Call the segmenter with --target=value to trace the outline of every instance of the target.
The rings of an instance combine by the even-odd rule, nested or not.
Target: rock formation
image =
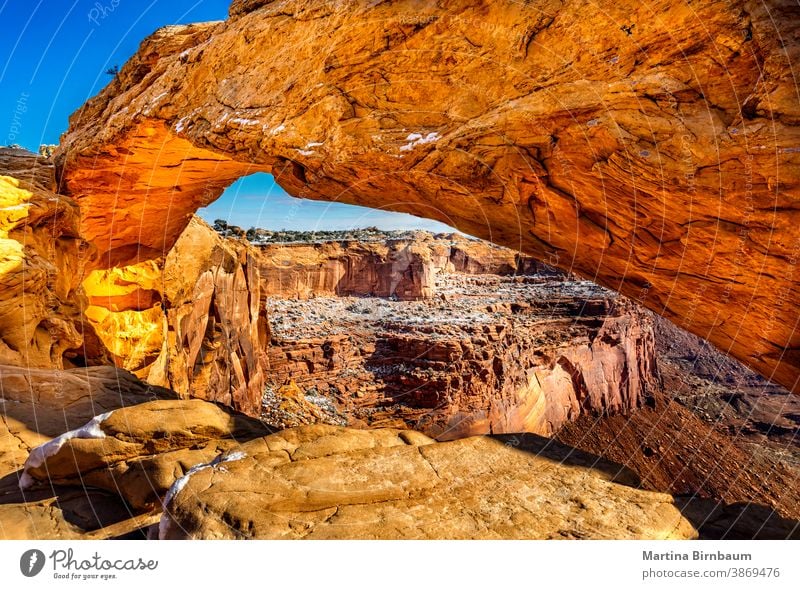
[[[185,230],[170,252],[162,258],[124,267],[93,271],[82,284],[90,304],[84,313],[114,363],[131,371],[151,383],[166,386],[182,394],[220,402],[247,413],[257,413],[263,391],[266,351],[269,329],[265,312],[261,304],[258,265],[247,248],[235,242],[222,240],[204,223],[196,218]]]
[[[532,274],[546,270],[545,265],[506,248],[494,246],[484,241],[469,239],[457,234],[435,236],[425,231],[418,231],[405,238],[357,241],[325,241],[314,243],[267,244],[257,247],[261,282],[261,297],[274,296],[305,299],[311,296],[372,296],[405,300],[428,299],[436,295],[436,275],[443,273],[486,274],[499,275]]]
[[[526,431],[550,436],[565,423],[584,415],[627,414],[643,404],[661,385],[655,361],[651,315],[625,300],[591,284],[537,276],[516,277],[480,276],[437,274],[437,299],[410,303],[348,298],[318,298],[303,302],[272,299],[267,302],[273,324],[265,402],[266,417],[278,427],[323,421],[363,426],[411,427],[439,439],[454,439],[470,435]],[[298,387],[312,404],[286,408],[285,398],[292,387]],[[317,414],[320,407],[329,415]]]
[[[64,368],[64,357],[75,356],[83,341],[80,317],[80,299],[75,292],[81,281],[86,244],[78,238],[79,210],[72,200],[55,193],[54,167],[33,154],[20,150],[0,149],[0,285],[0,364]]]
[[[536,2],[417,2],[334,2],[237,0],[226,22],[163,28],[147,39],[106,89],[76,112],[56,154],[62,187],[80,206],[80,235],[96,248],[93,264],[106,267],[159,257],[175,243],[196,208],[212,201],[233,179],[258,171],[269,171],[290,194],[405,211],[445,221],[471,234],[515,248],[621,291],[793,390],[800,390],[800,333],[795,329],[800,307],[796,269],[799,249],[797,192],[800,179],[800,107],[791,66],[800,56],[797,6],[788,0],[685,3],[661,0],[654,5],[604,0],[590,10],[579,0]]]
[[[0,539],[44,539],[99,538],[119,536],[148,524],[147,513],[133,514],[116,492],[109,492],[84,486],[80,481],[71,481],[71,485],[56,488],[49,484],[21,492],[19,486],[23,466],[32,450],[65,432],[80,428],[98,414],[159,399],[175,399],[175,393],[143,383],[127,372],[111,367],[80,368],[64,371],[0,366]],[[76,455],[70,455],[65,461],[74,463]]]
[[[697,537],[693,525],[681,515],[669,495],[635,489],[638,479],[626,468],[532,435],[464,439],[457,442],[438,443],[417,432],[386,429],[360,430],[314,425],[270,434],[252,420],[226,412],[206,401],[154,401],[97,416],[89,423],[31,451],[21,480],[25,488],[52,487],[83,481],[121,495],[136,514],[164,501],[165,511],[158,529],[159,538],[616,538],[683,539]],[[69,529],[73,538],[81,535],[77,529]]]
[[[88,262],[96,253],[95,246],[78,237],[79,209],[71,199],[55,192],[54,168],[48,161],[21,150],[0,150],[0,322],[0,364],[57,369],[79,366],[112,364],[131,371],[155,385],[166,386],[182,394],[216,400],[246,412],[257,413],[263,388],[268,325],[261,303],[258,268],[245,244],[223,240],[199,220],[189,224],[169,253],[137,264],[100,269]]]
[[[327,242],[318,244],[287,244],[260,246],[259,268],[262,279],[262,292],[264,296],[276,295],[284,297],[305,298],[312,296],[365,296],[392,297],[402,300],[413,300],[433,297],[434,283],[434,270],[427,250],[414,242],[386,243],[349,243]]]
[[[257,421],[200,400],[159,400],[102,414],[79,429],[68,432],[34,449],[26,461],[20,484],[25,490],[43,485],[88,486],[116,493],[133,509],[141,511],[156,508],[174,481],[196,465],[206,463],[225,451],[235,451],[241,443],[271,433],[270,429]]]
[[[196,470],[172,488],[160,526],[159,538],[362,539],[452,539],[641,538],[682,539],[695,537],[696,531],[674,506],[669,496],[635,489],[635,475],[613,464],[531,435],[491,438],[481,437],[437,444],[421,435],[391,430],[354,431],[326,426],[307,426],[261,438],[242,445],[237,455]]]

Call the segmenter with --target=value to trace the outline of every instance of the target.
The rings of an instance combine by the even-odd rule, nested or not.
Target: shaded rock
[[[152,525],[155,514],[136,515],[116,494],[96,489],[75,487],[59,487],[56,494],[43,491],[26,494],[24,499],[7,494],[0,495],[0,539],[10,540],[37,539],[105,539],[121,537],[132,534],[144,527]],[[140,533],[138,537],[145,537]]]
[[[785,540],[800,539],[800,522],[783,517],[770,508],[754,503],[738,503],[725,505],[712,501],[695,498],[676,497],[675,501],[684,515],[697,527],[701,539],[742,540]]]
[[[769,513],[773,511],[785,518],[800,521],[800,494],[797,465],[784,458],[778,459],[751,444],[742,443],[742,439],[720,431],[675,401],[656,395],[649,404],[628,415],[613,415],[598,419],[587,415],[563,426],[554,436],[558,441],[624,465],[639,475],[645,488],[678,496],[689,496],[705,500],[712,499],[722,505],[742,504],[761,505],[761,511],[752,511],[751,515],[763,515],[764,533],[770,530]]]
[[[0,537],[7,539],[61,539],[95,537],[99,538],[114,537],[131,533],[145,525],[116,493],[85,487],[81,481],[75,481],[76,486],[56,486],[49,480],[38,488],[21,491],[19,485],[22,467],[32,450],[65,431],[81,427],[100,413],[161,398],[175,398],[175,393],[142,382],[128,372],[111,367],[82,368],[63,371],[0,366]]]
[[[0,441],[3,451],[0,455],[0,476],[4,476],[21,468],[31,449],[66,431],[81,427],[96,415],[122,407],[138,404],[158,398],[176,398],[173,392],[144,383],[128,372],[111,367],[96,367],[65,370],[29,369],[10,366],[0,366]]]
[[[259,422],[202,400],[159,400],[117,410],[96,417],[79,429],[68,432],[34,449],[26,461],[20,483],[23,488],[35,488],[41,485],[86,485],[117,493],[137,511],[154,508],[174,481],[196,464],[207,462],[222,452],[236,448],[240,443],[272,431]]]
[[[363,431],[316,425],[287,430],[240,445],[238,450],[186,475],[170,490],[160,528],[160,538],[687,538],[696,537],[694,528],[682,517],[669,496],[635,489],[636,477],[622,467],[532,435],[467,439],[439,444],[417,433],[392,430]]]

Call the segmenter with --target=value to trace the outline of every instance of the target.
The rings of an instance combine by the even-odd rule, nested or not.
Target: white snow
[[[102,439],[106,437],[105,433],[100,426],[110,416],[112,412],[108,412],[96,416],[85,425],[78,429],[67,432],[33,449],[25,462],[23,469],[23,473],[20,479],[19,485],[22,490],[29,488],[34,482],[33,478],[28,474],[28,470],[41,467],[47,459],[57,454],[66,442],[72,439]]]
[[[419,133],[412,133],[407,136],[406,140],[408,143],[400,147],[400,151],[409,151],[418,146],[435,142],[441,138],[438,132],[431,132],[424,136]]]
[[[308,149],[307,150],[312,148],[317,147],[324,145],[324,142],[309,142],[305,147],[304,149]]]
[[[240,118],[233,118],[229,120],[233,123],[237,123],[243,125],[258,125],[259,123],[258,121],[250,119]]]
[[[159,100],[161,98],[167,95],[167,92],[163,92],[151,99],[151,102],[155,102]]]
[[[286,126],[282,124],[272,130],[271,134],[274,135],[276,135],[280,133],[285,130]]]
[[[315,152],[312,150],[298,149],[297,151],[300,155],[307,156],[313,155]]]
[[[170,519],[167,513],[167,508],[170,502],[179,494],[189,481],[191,476],[202,470],[209,468],[218,468],[226,472],[224,468],[219,466],[224,463],[239,460],[246,458],[246,453],[239,451],[218,455],[215,459],[208,463],[196,465],[188,470],[184,475],[175,481],[166,494],[162,505],[164,510],[159,523],[159,539],[165,539]]]
[[[180,119],[176,125],[175,129],[177,133],[181,133],[184,130],[186,122],[188,118],[189,117],[185,117],[181,119]]]

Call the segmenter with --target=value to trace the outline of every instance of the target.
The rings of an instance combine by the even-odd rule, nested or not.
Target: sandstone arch
[[[440,219],[472,234],[525,251],[631,296],[796,392],[800,389],[799,291],[795,266],[800,252],[800,105],[793,66],[800,55],[798,7],[787,0],[634,3],[616,0],[517,2],[400,0],[391,2],[282,0],[234,0],[228,21],[163,29],[152,35],[103,92],[74,114],[57,155],[62,187],[81,207],[81,234],[96,247],[95,265],[117,265],[159,254],[172,245],[194,210],[216,198],[227,184],[246,173],[269,170],[290,194],[394,209]]]

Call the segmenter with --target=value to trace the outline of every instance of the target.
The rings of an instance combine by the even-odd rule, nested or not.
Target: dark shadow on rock
[[[742,502],[725,505],[712,500],[689,497],[675,497],[675,504],[700,533],[700,539],[719,540],[800,540],[800,521],[784,518],[769,507],[753,503]]]
[[[98,414],[158,399],[179,399],[178,394],[168,389],[143,382],[127,371],[109,366],[103,366],[65,370],[35,369],[7,366],[0,366],[0,409],[3,414],[25,425],[29,430],[53,437],[82,426]]]
[[[611,481],[635,488],[641,488],[641,481],[638,475],[628,468],[624,466],[588,452],[583,451],[559,442],[554,439],[530,433],[521,433],[517,434],[502,434],[490,436],[510,447],[542,457],[563,465],[590,468],[604,473]]]
[[[51,485],[23,491],[19,489],[18,481],[21,470],[7,475],[0,480],[0,506],[15,506],[21,509],[45,506],[52,506],[60,510],[60,517],[66,522],[85,532],[91,532],[126,520],[135,516],[135,512],[116,494],[90,487],[63,486]]]

